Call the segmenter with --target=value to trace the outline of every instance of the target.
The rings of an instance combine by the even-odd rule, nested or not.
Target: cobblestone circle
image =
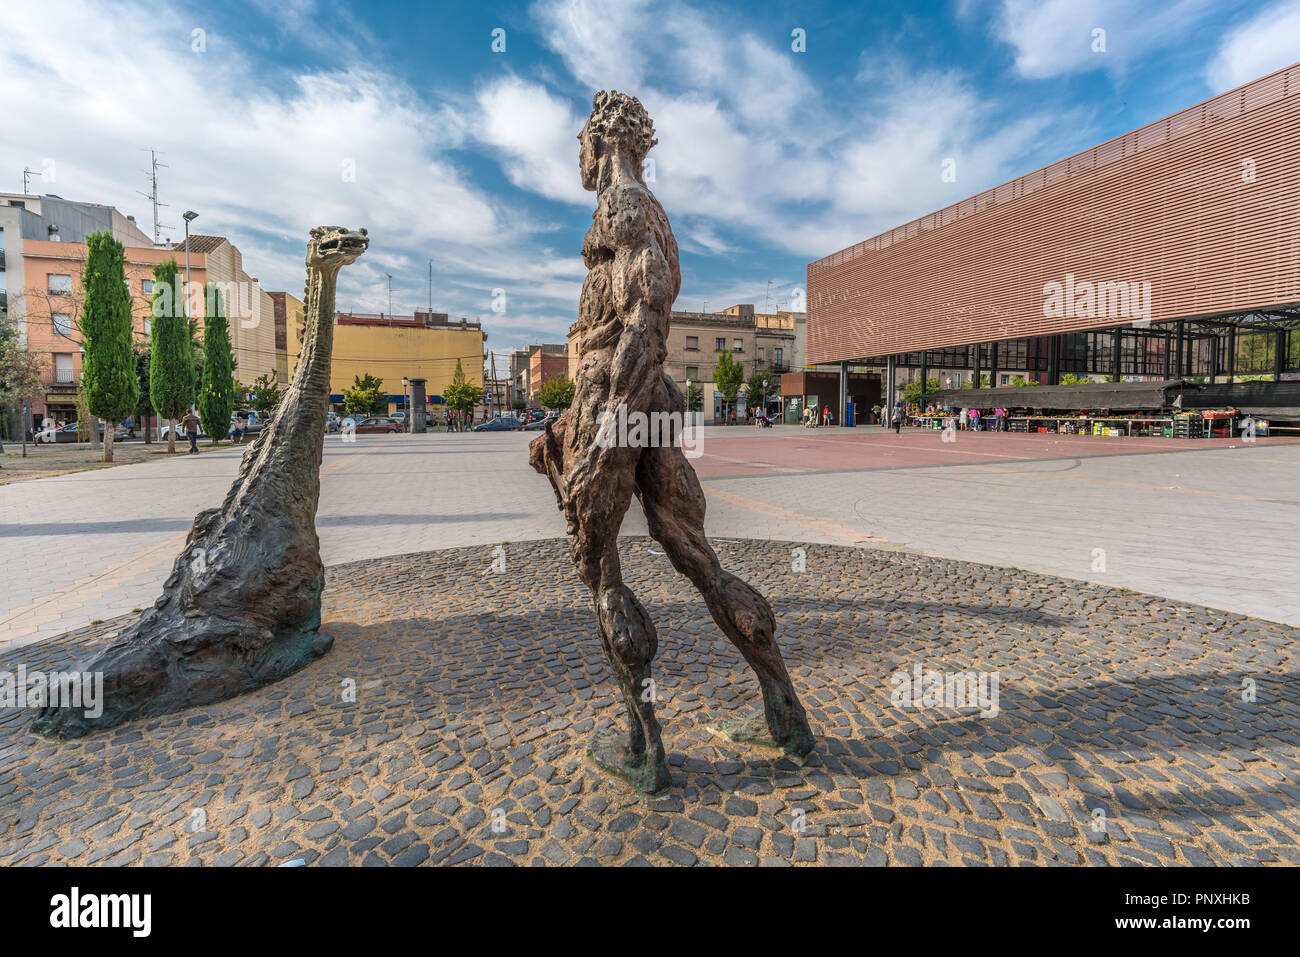
[[[48,742],[27,735],[31,710],[0,709],[0,864],[274,865],[300,859],[311,865],[1030,865],[1300,864],[1300,696],[1297,629],[1162,599],[1013,570],[873,549],[753,541],[716,543],[723,565],[758,586],[775,608],[782,648],[820,744],[806,763],[733,745],[709,732],[710,725],[758,703],[755,678],[651,539],[621,539],[627,580],[651,612],[661,633],[654,675],[674,787],[660,798],[643,799],[583,761],[586,738],[621,718],[586,594],[560,540],[422,553],[331,567],[325,598],[325,629],[336,637],[334,650],[306,670],[254,694],[71,742]],[[996,717],[970,708],[902,707],[891,701],[891,674],[924,669],[997,673],[1001,699]],[[5,654],[0,670],[63,669],[125,623],[122,618]]]

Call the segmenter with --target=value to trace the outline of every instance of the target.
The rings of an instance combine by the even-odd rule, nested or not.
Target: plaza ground
[[[1280,622],[1300,625],[1300,592],[1295,589],[1295,542],[1300,540],[1300,442],[1290,439],[1186,440],[966,433],[945,444],[940,432],[783,428],[705,427],[702,457],[694,460],[708,499],[707,529],[710,536],[882,547],[1015,568],[1115,586]],[[226,449],[0,486],[0,648],[21,645],[142,608],[155,599],[197,511],[220,503],[236,473],[242,449]],[[564,525],[547,482],[527,467],[526,444],[535,433],[433,434],[326,438],[318,528],[326,564],[465,546],[491,546],[563,536]],[[645,534],[645,519],[634,501],[623,534]]]
[[[600,651],[588,594],[574,574],[549,485],[526,466],[527,433],[326,438],[319,526],[327,572],[322,628],[335,642],[325,657],[284,680],[225,702],[124,726],[74,742],[47,742],[29,735],[30,709],[0,707],[0,864],[369,865],[1239,865],[1300,864],[1300,602],[1293,593],[1300,442],[1273,439],[1249,443],[969,434],[947,444],[938,432],[709,428],[696,465],[709,501],[708,526],[724,566],[752,583],[773,605],[782,652],[819,743],[806,762],[731,743],[712,729],[758,705],[757,681],[657,544],[634,503],[619,543],[626,579],[659,628],[654,675],[672,788],[646,800],[583,760],[590,732],[621,723],[621,703]],[[239,450],[221,450],[0,487],[0,571],[7,584],[0,673],[64,671],[94,652],[158,594],[196,512],[223,499],[239,463]],[[897,677],[919,672],[997,679],[992,700],[897,700]]]

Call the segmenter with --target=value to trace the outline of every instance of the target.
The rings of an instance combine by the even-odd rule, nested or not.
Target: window
[[[686,379],[693,382],[699,380],[698,366],[686,366],[685,371]]]
[[[53,295],[71,295],[71,276],[66,274],[48,274],[48,292]]]
[[[1007,374],[1001,374],[999,378],[1000,378],[1000,386],[1006,386],[1010,385],[1010,376]]]
[[[69,315],[56,313],[52,317],[55,334],[67,337],[71,335],[71,320]]]
[[[961,388],[962,382],[962,373],[953,373],[951,388],[957,389]]]
[[[70,384],[74,383],[73,362],[73,355],[68,353],[53,353],[55,373],[55,382],[59,384]]]
[[[685,348],[687,350],[698,351],[699,345],[698,336],[687,336]]]
[[[743,352],[743,339],[733,339],[733,352]]]
[[[783,348],[779,347],[773,348],[773,361],[775,365],[783,365]]]
[[[154,291],[154,281],[149,279],[144,279],[142,282],[142,293],[146,295],[153,295]]]
[[[147,336],[151,335],[151,323],[150,319],[146,317],[143,321],[143,334]]]
[[[725,338],[720,337],[715,339],[715,352],[723,352],[726,348],[726,342]]]

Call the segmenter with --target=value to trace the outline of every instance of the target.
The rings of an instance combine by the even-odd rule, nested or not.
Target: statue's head
[[[590,190],[597,189],[597,174],[601,157],[619,152],[627,157],[638,172],[649,150],[656,144],[653,123],[647,112],[637,98],[615,91],[601,91],[594,96],[592,112],[578,137],[580,144],[580,166],[584,188]]]
[[[355,231],[340,226],[322,226],[312,228],[307,246],[306,263],[309,268],[316,266],[331,266],[338,267],[352,263],[366,251],[369,242],[367,230],[363,229]]]

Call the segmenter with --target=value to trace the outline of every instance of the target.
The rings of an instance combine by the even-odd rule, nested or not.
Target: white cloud
[[[1183,35],[1212,8],[1211,0],[1154,0],[1140,4],[1125,0],[1003,0],[995,31],[998,37],[1015,49],[1015,68],[1024,77],[1042,79],[1095,69],[1121,69],[1131,60],[1172,36]],[[1104,44],[1104,52],[1093,48],[1099,38]],[[1100,37],[1093,35],[1096,30],[1105,31]]]
[[[1217,93],[1238,86],[1300,60],[1300,1],[1288,0],[1270,7],[1230,32],[1224,39],[1206,71],[1206,79],[1213,92]]]
[[[551,94],[539,84],[508,76],[497,80],[481,90],[477,97],[479,112],[474,131],[479,140],[501,152],[501,166],[513,184],[551,199],[583,205],[591,205],[590,195],[583,189],[577,173],[578,144],[577,135],[584,122],[567,101]]]

